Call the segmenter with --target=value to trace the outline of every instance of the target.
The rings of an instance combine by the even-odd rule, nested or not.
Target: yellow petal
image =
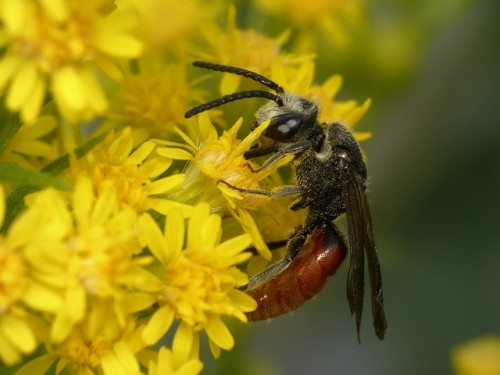
[[[177,209],[174,209],[169,212],[166,220],[165,237],[168,241],[167,245],[168,245],[170,255],[171,254],[180,254],[183,247],[185,235],[185,227],[184,218],[181,211]]]
[[[251,243],[251,237],[247,234],[243,234],[232,238],[216,246],[216,251],[220,252],[229,256],[235,255],[245,249],[249,247]]]
[[[237,289],[233,289],[228,292],[228,297],[231,299],[231,303],[238,309],[244,312],[249,312],[255,310],[257,307],[257,302],[251,297],[247,294]]]
[[[82,88],[85,99],[85,104],[89,106],[95,113],[100,114],[106,110],[108,106],[108,102],[105,95],[103,89],[99,83],[93,72],[88,69],[79,69],[79,75],[81,79]]]
[[[54,95],[58,103],[62,103],[62,107],[67,107],[70,111],[74,111],[76,112],[81,111],[85,108],[86,104],[83,84],[82,83],[81,78],[76,70],[72,66],[67,66],[59,69],[54,73],[52,82]]]
[[[26,60],[17,73],[10,87],[6,100],[7,107],[15,111],[21,109],[30,98],[39,78],[37,69],[34,63],[27,61]]]
[[[11,79],[19,65],[20,62],[18,57],[10,54],[5,55],[0,62],[0,90],[2,90],[7,82]]]
[[[272,255],[267,246],[253,218],[247,210],[242,209],[238,209],[236,218],[241,224],[244,228],[246,233],[250,235],[253,241],[255,247],[261,256],[268,260],[271,259]]]
[[[218,346],[226,350],[230,350],[234,345],[234,340],[229,330],[226,326],[221,320],[217,319],[213,319],[208,322],[205,328],[205,330],[210,339]]]
[[[361,119],[368,110],[371,104],[371,99],[366,99],[364,103],[359,107],[349,113],[344,119],[348,125],[352,127],[353,126]]]
[[[147,345],[152,345],[156,343],[160,338],[164,336],[170,327],[173,321],[174,317],[174,311],[167,306],[163,306],[155,312],[147,323],[142,332],[142,336],[144,341]]]
[[[186,178],[186,174],[175,174],[177,175],[172,175],[155,181],[149,185],[149,194],[155,195],[156,194],[165,194],[174,190],[180,187],[180,186]]]
[[[101,33],[95,36],[94,41],[95,47],[105,54],[115,57],[122,58],[132,58],[140,56],[143,50],[142,43],[136,38],[126,34],[120,33],[111,33]]]
[[[182,321],[176,331],[173,341],[172,348],[174,355],[174,367],[179,367],[183,363],[184,363],[188,360],[193,348],[194,335],[193,328],[186,323]]]
[[[172,159],[167,159],[158,157],[150,160],[146,161],[140,165],[138,171],[139,175],[143,175],[152,178],[156,178],[164,172],[170,167],[172,163]]]
[[[168,246],[166,242],[165,238],[163,234],[158,227],[156,223],[149,214],[145,213],[139,217],[138,223],[139,227],[139,235],[141,239],[160,262],[165,263],[167,262],[168,258],[167,254],[169,254],[168,250]]]
[[[208,248],[212,248],[216,246],[219,242],[222,234],[221,223],[221,216],[213,214],[209,216],[203,225],[202,230],[203,246]]]
[[[12,344],[20,351],[26,354],[32,352],[36,347],[36,341],[35,337],[33,333],[29,327],[24,321],[19,318],[13,316],[13,315],[8,314],[3,316],[0,320],[0,329],[10,342]]]
[[[38,283],[32,282],[29,286],[25,291],[23,297],[23,301],[30,307],[39,311],[46,312],[56,312],[61,308],[62,304],[62,298],[60,294]]]
[[[0,333],[0,360],[4,363],[8,365],[12,365],[20,361],[21,357],[19,352],[13,345],[5,336],[1,330]]]
[[[91,180],[87,176],[83,175],[78,178],[74,188],[72,201],[74,202],[73,212],[77,222],[80,223],[84,223],[90,216],[91,209],[95,200]]]
[[[233,74],[229,74],[227,73],[223,75],[220,86],[220,92],[223,96],[224,95],[230,94],[236,92],[240,84],[241,80],[241,76]]]
[[[127,164],[132,165],[138,165],[142,163],[151,153],[155,148],[156,146],[154,142],[146,141],[137,148],[127,159]]]
[[[194,207],[193,212],[189,221],[188,230],[188,246],[196,242],[199,237],[199,232],[203,225],[206,221],[210,213],[210,206],[206,203],[201,203]]]
[[[54,21],[61,22],[65,21],[68,17],[68,13],[67,2],[63,0],[40,0],[41,6],[42,4],[43,9]]]
[[[191,205],[184,204],[176,201],[161,199],[149,199],[148,209],[152,209],[162,214],[166,215],[173,209],[179,209],[182,213],[185,218],[189,218],[192,214],[193,208]]]
[[[159,155],[176,160],[192,160],[193,158],[192,154],[189,152],[179,148],[161,147],[163,148],[158,148],[156,151]]]

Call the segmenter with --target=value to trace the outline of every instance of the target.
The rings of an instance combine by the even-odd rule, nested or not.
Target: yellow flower
[[[20,234],[22,230],[31,235],[25,240],[26,256],[46,282],[56,286],[62,291],[64,302],[56,311],[51,326],[50,338],[52,342],[59,342],[67,336],[75,324],[81,321],[85,315],[87,307],[97,301],[113,300],[113,307],[108,313],[116,316],[116,320],[123,320],[124,313],[122,306],[135,282],[138,268],[143,261],[141,257],[134,257],[141,249],[137,237],[136,228],[137,214],[132,208],[118,204],[117,195],[112,187],[95,196],[89,177],[81,176],[77,181],[70,199],[63,193],[50,189],[33,194],[28,200],[29,206],[26,214],[32,227],[11,228]]]
[[[33,168],[41,166],[54,157],[56,153],[53,146],[43,139],[55,129],[57,125],[56,119],[52,116],[47,115],[37,118],[34,122],[22,125],[18,132],[14,135],[5,151],[1,157],[1,161],[13,163],[26,168]]]
[[[138,64],[137,72],[128,71],[118,92],[116,100],[113,104],[109,116],[111,120],[108,125],[112,127],[121,126],[130,126],[133,131],[133,136],[136,141],[152,137],[162,138],[173,137],[175,127],[185,125],[184,113],[189,104],[193,99],[201,102],[201,96],[199,90],[189,86],[187,82],[184,64],[170,64],[166,66],[158,66],[153,62],[143,59]]]
[[[249,279],[235,266],[250,258],[250,253],[242,252],[250,243],[250,237],[246,233],[221,243],[221,216],[210,213],[210,208],[207,203],[197,205],[193,211],[186,229],[183,216],[179,210],[172,209],[167,217],[164,233],[161,232],[157,225],[147,213],[141,216],[139,224],[140,235],[156,259],[160,262],[160,266],[152,269],[147,284],[148,292],[154,293],[155,301],[159,308],[152,316],[144,328],[143,337],[147,344],[154,344],[169,330],[174,319],[178,319],[180,323],[175,333],[173,347],[180,346],[180,357],[183,362],[198,356],[199,331],[205,331],[208,335],[210,347],[214,356],[218,356],[220,349],[230,350],[234,344],[233,337],[221,318],[225,316],[233,316],[246,323],[245,312],[253,310],[256,306],[255,301],[236,288],[246,284]]]
[[[6,105],[12,111],[19,111],[24,122],[36,119],[48,90],[52,93],[60,111],[72,121],[93,116],[103,113],[107,107],[107,99],[96,74],[97,68],[115,80],[120,78],[119,63],[141,55],[142,45],[130,32],[135,22],[130,12],[115,10],[112,0],[89,0],[84,3],[72,0],[43,1],[23,0],[0,0],[0,11],[2,45],[6,50],[0,61],[0,90],[8,86],[6,97]]]
[[[188,0],[180,2],[176,0],[127,0],[138,12],[141,20],[140,26],[143,38],[147,44],[147,50],[159,50],[168,53],[184,54],[186,50],[186,46],[190,44],[190,39],[199,33],[199,26],[208,22],[212,22],[218,16],[218,3],[198,0]]]
[[[149,209],[155,209],[158,203],[166,205],[167,201],[155,199],[160,195],[169,193],[176,190],[185,178],[185,174],[171,174],[167,176],[162,176],[172,164],[172,159],[159,154],[155,142],[147,141],[134,149],[135,140],[130,128],[126,128],[121,134],[111,134],[100,144],[93,149],[81,159],[73,159],[70,167],[72,180],[76,181],[82,173],[89,175],[94,189],[99,195],[111,189],[117,194],[118,202],[129,206],[138,212],[142,212]]]
[[[240,193],[231,186],[244,189],[256,189],[261,188],[261,182],[281,166],[290,162],[292,157],[286,157],[271,167],[258,172],[251,171],[257,168],[256,164],[244,158],[244,154],[257,140],[270,122],[265,122],[253,131],[242,140],[238,139],[237,134],[243,120],[241,118],[227,131],[225,131],[219,138],[207,114],[203,113],[197,117],[199,124],[187,128],[198,130],[192,134],[192,138],[178,130],[187,144],[178,144],[180,147],[187,147],[192,154],[192,159],[186,169],[186,177],[182,184],[179,192],[170,196],[174,200],[189,204],[195,204],[202,201],[208,202],[215,211],[228,211],[241,225],[252,238],[252,242],[257,249],[265,258],[269,259],[271,255],[249,211],[254,210],[271,198],[252,194]],[[172,144],[171,141],[164,144]]]
[[[282,52],[282,46],[286,41],[288,37],[288,32],[285,32],[273,39],[263,35],[251,29],[245,30],[238,29],[236,22],[236,11],[233,5],[229,9],[226,30],[221,30],[218,26],[213,23],[208,23],[203,26],[203,31],[206,41],[211,46],[208,52],[199,53],[199,58],[205,60],[244,68],[258,72],[266,76],[270,72],[272,65],[293,65],[303,61],[307,61],[312,59],[313,55],[300,55],[286,54]],[[225,74],[221,83],[221,92],[224,94],[232,93],[239,87],[242,77],[230,74]]]
[[[27,240],[33,229],[30,215],[23,214],[14,221],[6,235],[0,237],[0,361],[10,366],[21,360],[22,355],[32,353],[37,346],[39,337],[45,326],[33,315],[32,311],[40,311],[44,313],[55,313],[62,305],[62,298],[60,292],[37,271],[36,267],[25,254],[27,250]],[[3,190],[0,184],[0,226],[3,221],[5,208],[5,200]]]
[[[135,375],[141,374],[137,355],[145,347],[141,337],[141,329],[136,327],[134,319],[128,318],[125,324],[121,325],[115,319],[111,319],[106,309],[113,309],[108,305],[98,305],[91,308],[88,312],[84,321],[74,327],[68,337],[61,343],[57,345],[47,345],[47,353],[36,358],[29,362],[16,372],[16,375],[45,375],[50,366],[56,363],[56,373],[74,374]]]
[[[455,370],[455,375],[495,375],[500,374],[500,336],[496,335],[479,337],[454,349],[451,354],[453,366]]]
[[[285,20],[299,30],[298,32],[299,44],[303,44],[303,41],[314,41],[310,34],[317,30],[321,31],[327,37],[330,42],[336,45],[344,46],[349,40],[353,30],[362,22],[362,8],[360,0],[318,0],[314,1],[288,0],[267,1],[263,0],[254,0],[253,2],[261,9],[270,14],[276,15]],[[307,50],[312,50],[311,43]]]

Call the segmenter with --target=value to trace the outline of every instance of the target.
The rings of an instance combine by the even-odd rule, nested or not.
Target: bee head
[[[315,125],[320,126],[317,122],[318,112],[318,107],[315,102],[295,94],[289,93],[283,93],[281,96],[283,104],[281,105],[275,102],[270,101],[259,109],[256,114],[256,119],[252,127],[253,129],[267,119],[271,119],[271,122],[263,134],[264,136],[281,143],[293,143],[298,141],[307,139]]]

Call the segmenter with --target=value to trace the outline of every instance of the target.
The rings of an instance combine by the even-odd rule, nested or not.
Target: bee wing
[[[347,295],[351,314],[355,315],[358,337],[358,341],[363,306],[364,284],[364,258],[366,252],[371,288],[371,295],[373,322],[378,339],[383,339],[387,325],[383,305],[383,297],[381,273],[373,233],[371,212],[367,197],[363,187],[352,168],[348,167],[341,179],[342,192],[346,206],[346,213],[351,257],[347,287]]]

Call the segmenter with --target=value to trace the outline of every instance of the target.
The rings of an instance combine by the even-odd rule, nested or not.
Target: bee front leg
[[[280,160],[289,155],[293,155],[294,157],[312,147],[311,141],[307,140],[308,141],[303,141],[288,145],[278,150],[270,157],[257,169],[252,169],[252,173],[257,173],[269,168],[275,164]],[[270,149],[261,149],[264,150],[272,150]],[[261,154],[265,156],[265,153]],[[254,151],[259,150],[259,148]],[[252,156],[254,155],[250,154]],[[244,156],[247,157],[247,155]]]

